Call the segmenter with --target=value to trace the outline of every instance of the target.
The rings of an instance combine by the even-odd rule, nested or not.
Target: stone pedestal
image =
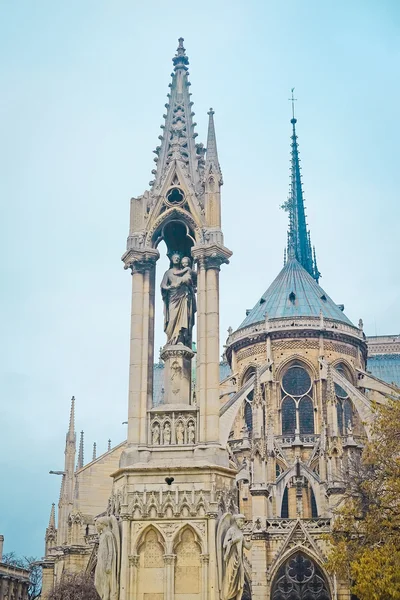
[[[191,362],[194,355],[193,351],[189,348],[181,344],[176,345],[166,345],[161,353],[161,357],[165,364],[165,369],[164,390],[165,388],[164,401],[165,404],[190,404],[191,400]]]

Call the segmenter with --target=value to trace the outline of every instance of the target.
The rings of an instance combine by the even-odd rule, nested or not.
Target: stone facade
[[[225,246],[221,226],[221,175],[214,128],[214,112],[210,109],[207,147],[197,143],[189,90],[186,54],[181,40],[173,61],[174,71],[150,189],[131,201],[131,221],[123,266],[132,273],[132,298],[128,430],[128,440],[83,466],[83,437],[75,470],[76,446],[74,399],[68,429],[57,524],[53,505],[45,539],[43,597],[67,570],[96,573],[95,580],[104,600],[111,600],[111,569],[103,565],[115,564],[119,600],[294,600],[307,597],[316,600],[350,600],[349,583],[330,576],[324,567],[328,551],[326,538],[343,491],[343,474],[370,435],[371,401],[383,402],[400,391],[367,372],[367,341],[360,322],[356,328],[318,285],[319,274],[308,237],[301,246],[301,221],[294,212],[302,204],[301,188],[292,203],[287,265],[238,330],[230,331],[225,346],[228,376],[220,382],[219,281],[221,265],[228,263],[231,253]],[[162,403],[154,397],[154,347],[155,274],[161,240],[165,243],[171,262],[164,289],[166,344],[161,353],[163,369]],[[292,152],[293,186],[300,186],[294,117]],[[197,320],[196,353],[190,346],[194,313]],[[195,388],[191,380],[195,360]],[[189,257],[189,267],[179,259]]]
[[[28,600],[29,580],[29,571],[25,569],[13,566],[2,562],[3,550],[4,536],[0,534],[0,600]]]

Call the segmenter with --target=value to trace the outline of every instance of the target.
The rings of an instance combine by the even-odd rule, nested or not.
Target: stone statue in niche
[[[153,425],[152,430],[152,444],[154,445],[158,445],[160,441],[160,427],[158,423],[156,421]]]
[[[244,525],[245,517],[240,514],[233,515],[230,513],[225,513],[220,520],[217,529],[217,554],[218,576],[220,595],[220,600],[241,600],[243,592],[245,580],[245,572],[243,550],[251,548],[251,543],[246,541],[242,529]]]
[[[188,444],[194,444],[195,442],[195,426],[193,421],[190,421],[188,424],[187,440]]]
[[[171,254],[171,268],[166,271],[161,283],[161,291],[164,303],[164,330],[167,336],[167,345],[173,345],[182,344],[191,349],[192,341],[192,332],[194,323],[196,308],[196,298],[195,294],[196,290],[197,276],[196,272],[192,270],[190,258],[186,257],[181,258],[178,253]]]
[[[181,421],[178,421],[177,425],[176,426],[176,441],[178,445],[180,445],[184,444],[184,427]]]
[[[97,563],[95,571],[95,586],[101,600],[118,600],[119,596],[120,547],[120,535],[118,522],[115,515],[99,517],[96,521],[96,528],[99,534],[99,543],[97,557]]]
[[[169,445],[171,441],[171,428],[169,422],[167,421],[164,426],[163,431],[163,438],[164,444]]]

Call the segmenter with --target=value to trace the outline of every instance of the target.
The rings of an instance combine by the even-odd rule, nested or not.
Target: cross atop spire
[[[315,248],[313,253],[311,242],[310,233],[307,227],[305,209],[302,186],[300,162],[296,131],[296,126],[297,120],[294,115],[294,87],[291,91],[292,112],[291,161],[291,180],[288,200],[283,206],[289,213],[289,225],[287,255],[288,259],[295,258],[308,272],[318,283],[320,275],[316,263]]]
[[[197,135],[194,130],[196,125],[193,121],[194,112],[192,110],[193,103],[190,99],[188,69],[189,59],[183,44],[183,38],[179,38],[177,51],[172,60],[175,69],[171,75],[172,80],[169,85],[168,102],[164,105],[167,110],[164,116],[165,122],[161,127],[163,133],[159,137],[161,144],[154,149],[156,166],[151,173],[156,177],[150,183],[153,190],[161,186],[169,166],[174,161],[178,161],[187,172],[195,186],[200,182],[199,169],[204,168],[204,149],[202,145],[195,142]]]

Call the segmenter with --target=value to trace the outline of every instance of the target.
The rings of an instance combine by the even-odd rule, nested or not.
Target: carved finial
[[[79,469],[83,467],[84,463],[84,431],[81,431],[80,437],[80,441],[78,454],[77,469]]]
[[[363,331],[363,321],[360,317],[358,324],[358,328],[362,331]]]
[[[75,398],[76,397],[72,396],[71,401],[70,415],[69,424],[69,433],[73,435],[74,435],[75,427]]]
[[[93,451],[92,460],[96,460],[97,456],[97,445],[95,441],[93,444]]]
[[[112,450],[111,449],[111,439],[109,439],[108,442],[108,451]]]
[[[52,528],[56,529],[55,528],[55,503],[52,503],[49,520],[49,529]]]

